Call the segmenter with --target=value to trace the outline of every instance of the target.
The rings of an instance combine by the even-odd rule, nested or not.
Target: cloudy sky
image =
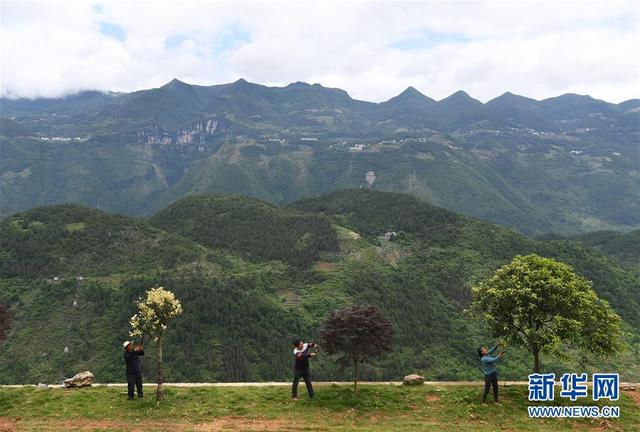
[[[190,83],[206,85],[231,82],[241,77],[253,82],[281,86],[298,80],[346,89],[353,98],[374,101],[386,100],[410,85],[438,100],[461,89],[484,102],[507,91],[540,99],[570,92],[589,95],[614,102],[640,97],[640,2],[439,2],[236,2],[177,1],[173,2],[1,1],[1,92],[8,97],[55,97],[87,89],[129,91],[160,86],[175,77]]]

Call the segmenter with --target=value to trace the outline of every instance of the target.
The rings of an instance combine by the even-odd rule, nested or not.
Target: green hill
[[[283,209],[254,199],[216,195],[200,195],[181,200],[146,222],[73,206],[41,208],[5,219],[0,253],[3,258],[0,298],[14,318],[6,340],[0,344],[0,382],[51,382],[83,369],[93,370],[99,382],[122,380],[121,341],[126,337],[134,300],[156,283],[175,292],[185,310],[168,334],[165,356],[167,381],[252,381],[289,379],[291,338],[314,339],[319,333],[321,323],[330,311],[354,303],[371,303],[381,308],[397,328],[393,352],[361,372],[364,380],[396,379],[410,372],[420,372],[430,379],[477,379],[479,368],[475,347],[488,339],[477,318],[464,313],[470,299],[470,286],[489,275],[517,254],[536,253],[564,260],[593,282],[595,291],[613,305],[626,322],[628,351],[606,359],[583,358],[579,353],[569,353],[569,359],[543,358],[543,368],[550,371],[607,369],[619,371],[626,380],[640,379],[638,327],[640,280],[596,250],[564,240],[539,242],[504,228],[435,207],[407,195],[364,190],[350,190],[304,200]],[[523,379],[531,368],[529,355],[512,349],[501,373],[505,379]],[[321,380],[345,379],[349,375],[323,355],[314,364],[314,375]],[[84,276],[84,280],[53,281],[41,278],[55,272]],[[148,377],[153,373],[155,351],[151,342],[145,366]],[[384,237],[390,230],[397,233],[394,239]]]
[[[597,249],[623,266],[628,267],[634,270],[640,275],[640,230],[637,230],[625,233],[607,231],[595,232],[587,234],[571,237],[575,240],[587,246]]]
[[[200,259],[204,254],[203,249],[186,239],[163,232],[145,221],[117,215],[110,215],[103,212],[74,205],[60,205],[49,207],[42,207],[10,216],[0,222],[0,275],[4,277],[20,276],[33,278],[90,275],[108,275],[116,273],[133,273],[172,268],[184,263]]]
[[[254,261],[279,260],[296,265],[307,265],[317,260],[322,252],[338,252],[339,246],[336,234],[329,221],[324,217],[281,208],[258,200],[242,197],[218,195],[197,195],[180,200],[154,216],[150,219],[151,223],[164,230],[178,234],[213,249],[223,249]]]
[[[570,236],[565,236],[554,234],[543,235],[537,238],[544,241],[558,240],[566,242],[573,242],[598,251],[628,270],[640,277],[640,230],[636,230],[629,232],[605,231],[598,231],[590,233]]]
[[[566,262],[581,274],[594,282],[594,287],[598,294],[615,306],[624,318],[640,326],[640,279],[609,260],[596,251],[570,241],[557,240],[537,242],[510,230],[485,222],[459,215],[444,209],[431,206],[408,195],[361,190],[338,191],[323,197],[301,200],[291,206],[301,210],[320,213],[332,217],[338,222],[349,228],[374,238],[390,231],[397,231],[401,239],[416,240],[411,244],[415,255],[420,256],[421,268],[439,276],[441,281],[447,281],[442,290],[444,295],[463,304],[469,297],[468,283],[479,276],[484,277],[505,261],[519,254],[536,253]],[[451,274],[461,275],[457,283],[451,283]],[[439,253],[441,258],[432,264],[432,256]]]

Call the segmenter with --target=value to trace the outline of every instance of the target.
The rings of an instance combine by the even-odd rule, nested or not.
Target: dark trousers
[[[133,399],[134,397],[134,385],[137,390],[138,397],[141,398],[143,397],[142,373],[135,374],[127,374],[128,394],[128,398]]]
[[[486,402],[486,399],[489,392],[490,387],[493,386],[493,392],[494,402],[498,402],[498,385],[497,374],[498,373],[494,372],[490,374],[485,374],[485,384],[483,398],[483,402]]]
[[[292,387],[292,396],[293,398],[297,397],[297,390],[300,378],[303,378],[310,398],[314,397],[314,393],[312,385],[309,371],[302,371],[294,370],[294,377]]]

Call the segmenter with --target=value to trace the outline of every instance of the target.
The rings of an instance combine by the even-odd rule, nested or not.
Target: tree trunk
[[[536,374],[540,372],[539,353],[539,348],[538,350],[537,348],[533,350],[534,361],[534,365],[533,370]]]
[[[355,397],[358,397],[358,386],[357,388],[358,380],[358,363],[356,359],[354,357],[353,361],[354,367],[354,391]]]
[[[162,335],[158,340],[158,355],[157,362],[158,360],[157,369],[157,390],[156,397],[157,401],[163,400],[163,392],[162,388],[163,378],[163,340]]]

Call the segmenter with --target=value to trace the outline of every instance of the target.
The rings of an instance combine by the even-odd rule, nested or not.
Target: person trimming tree
[[[124,353],[124,357],[126,365],[126,373],[128,389],[128,400],[134,400],[134,385],[137,390],[138,398],[143,398],[142,371],[140,364],[139,357],[144,355],[144,350],[142,344],[134,348],[131,341],[125,341],[123,344],[125,352]]]
[[[581,348],[586,355],[606,356],[621,349],[622,320],[606,301],[598,298],[590,281],[575,273],[569,265],[547,258],[532,254],[525,256],[516,256],[511,262],[499,268],[491,278],[474,287],[472,309],[477,310],[489,325],[492,335],[527,349],[533,356],[533,373],[540,373],[540,354],[545,353],[563,357],[568,347]]]
[[[500,352],[498,356],[492,356],[498,347],[498,344],[488,349],[485,345],[478,349],[478,354],[481,360],[484,374],[485,383],[483,397],[483,403],[485,403],[488,394],[491,387],[493,387],[493,394],[494,402],[498,403],[498,381],[496,368],[498,363],[504,355],[503,351]]]
[[[293,343],[294,347],[293,354],[295,359],[294,368],[294,377],[292,385],[292,396],[293,400],[297,400],[297,391],[300,378],[304,380],[309,397],[313,398],[314,394],[309,369],[309,357],[316,357],[316,353],[309,350],[312,348],[319,349],[318,345],[314,343],[305,343],[300,340],[295,340]]]
[[[129,336],[141,336],[145,334],[151,337],[153,341],[157,344],[157,381],[156,398],[159,402],[164,396],[162,385],[164,381],[163,366],[163,344],[166,330],[171,322],[182,313],[182,307],[180,301],[176,299],[173,292],[166,290],[162,287],[155,287],[150,289],[146,292],[144,297],[137,302],[138,310],[130,319],[131,331]]]

